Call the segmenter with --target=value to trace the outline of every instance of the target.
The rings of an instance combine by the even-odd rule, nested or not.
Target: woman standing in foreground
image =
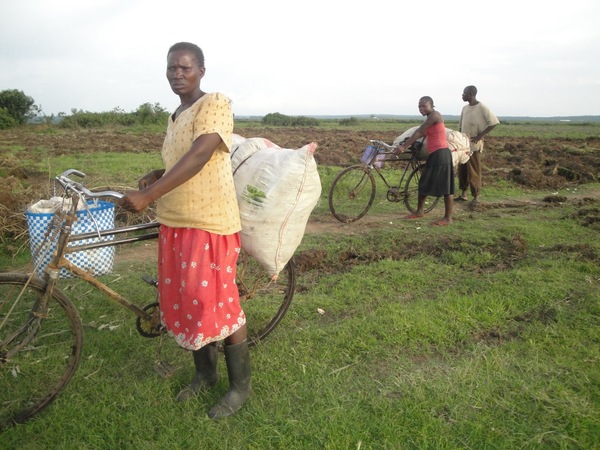
[[[419,100],[418,107],[420,113],[427,117],[425,121],[412,135],[407,141],[396,148],[396,152],[404,152],[419,138],[426,136],[429,155],[420,179],[417,211],[405,218],[414,219],[424,216],[424,204],[427,196],[444,196],[445,213],[443,219],[432,221],[431,225],[444,226],[452,223],[453,196],[455,191],[452,155],[448,147],[445,127],[442,115],[434,109],[432,97],[425,96]]]
[[[177,400],[186,401],[196,396],[201,389],[215,385],[218,380],[217,366],[218,358],[217,341],[225,340],[225,355],[230,388],[225,395],[207,414],[215,420],[233,414],[245,403],[251,392],[251,374],[250,357],[246,336],[246,318],[240,304],[236,279],[236,263],[241,248],[239,233],[241,225],[229,154],[232,142],[233,118],[229,99],[221,93],[204,93],[199,85],[205,73],[203,50],[194,44],[180,41],[168,50],[166,76],[174,93],[179,96],[181,104],[170,117],[162,151],[165,168],[148,173],[139,182],[139,191],[128,191],[119,204],[130,211],[141,211],[157,199],[157,219],[160,224],[158,259],[158,284],[161,322],[180,346],[192,351],[196,374],[191,383],[178,394]]]

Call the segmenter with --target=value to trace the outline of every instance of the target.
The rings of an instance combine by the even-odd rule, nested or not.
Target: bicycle
[[[23,423],[48,406],[67,385],[79,367],[83,348],[83,325],[76,306],[57,285],[61,269],[90,284],[136,315],[136,328],[140,335],[150,338],[161,336],[166,332],[161,325],[157,299],[144,307],[136,305],[95,277],[92,272],[82,269],[65,258],[67,254],[100,248],[144,241],[158,238],[157,222],[115,227],[101,231],[97,225],[95,232],[72,234],[79,198],[85,202],[104,197],[121,198],[122,194],[113,191],[91,192],[80,183],[70,179],[69,175],[86,176],[81,172],[71,169],[55,178],[63,191],[63,200],[71,199],[71,206],[55,213],[46,234],[46,242],[55,242],[56,248],[42,278],[33,273],[0,273],[0,386],[0,431],[18,423]],[[296,275],[293,257],[275,281],[243,248],[238,260],[236,281],[247,320],[249,345],[253,346],[266,337],[281,321],[289,308],[295,291]],[[144,281],[157,288],[158,282],[144,275]]]
[[[395,147],[379,140],[370,140],[372,145],[367,148],[362,159],[362,163],[345,168],[335,178],[330,189],[328,198],[330,211],[337,220],[344,223],[352,223],[365,216],[373,204],[376,193],[376,181],[374,173],[378,174],[388,189],[386,199],[391,202],[402,202],[411,213],[415,213],[417,209],[419,178],[424,166],[420,153],[420,142],[414,143],[406,154],[397,155],[394,151]],[[399,162],[406,162],[397,184],[392,186],[382,171],[384,161],[392,163]],[[441,197],[429,197],[424,209],[425,213],[430,212],[437,204]]]

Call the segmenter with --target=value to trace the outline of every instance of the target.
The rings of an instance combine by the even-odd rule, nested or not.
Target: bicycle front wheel
[[[345,223],[349,223],[357,221],[365,215],[372,205],[375,197],[376,189],[375,180],[370,169],[362,165],[349,167],[341,171],[336,177],[333,182],[329,192],[329,208],[334,217],[341,222]]]
[[[281,321],[288,310],[294,295],[296,280],[295,266],[292,258],[280,273],[277,280],[273,280],[267,271],[254,258],[243,250],[238,259],[237,274],[236,279],[240,296],[240,301],[247,320],[247,329],[249,346],[253,346],[272,332]]]
[[[403,200],[406,207],[411,213],[415,213],[417,211],[418,203],[418,189],[419,181],[424,165],[421,165],[413,170],[406,181]],[[428,196],[424,208],[424,213],[427,213],[434,209],[441,197]]]
[[[66,386],[79,366],[83,343],[83,330],[80,318],[72,302],[60,291],[54,291],[46,312],[38,311],[45,284],[41,279],[35,277],[30,280],[27,274],[5,273],[0,275],[0,387],[0,431],[15,424],[24,422],[47,407]]]

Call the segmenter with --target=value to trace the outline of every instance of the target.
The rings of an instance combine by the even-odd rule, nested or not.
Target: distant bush
[[[133,114],[137,120],[141,124],[166,124],[168,120],[169,112],[164,108],[157,103],[153,105],[149,103],[145,103],[140,105],[137,110]]]
[[[264,125],[275,126],[319,126],[319,122],[317,119],[311,118],[304,116],[289,116],[279,113],[270,113],[263,117],[262,122]]]
[[[169,113],[157,103],[153,105],[149,103],[144,103],[137,108],[134,112],[127,113],[118,107],[109,112],[105,112],[97,113],[74,109],[71,111],[71,115],[64,115],[60,123],[60,127],[67,128],[94,128],[115,125],[126,126],[156,124],[167,124]]]
[[[0,107],[0,130],[2,130],[10,128],[16,126],[17,124],[15,120],[9,113],[7,109],[7,108]]]
[[[358,125],[359,121],[356,117],[351,117],[349,118],[341,119],[339,122],[340,125],[349,126],[351,126]]]

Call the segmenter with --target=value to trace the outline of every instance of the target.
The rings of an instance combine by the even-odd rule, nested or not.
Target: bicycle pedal
[[[156,361],[154,365],[154,370],[161,378],[165,379],[169,378],[174,375],[177,370],[175,366],[168,362],[164,361]]]
[[[141,279],[148,284],[154,287],[157,287],[158,285],[158,280],[155,279],[147,275],[142,275]]]

